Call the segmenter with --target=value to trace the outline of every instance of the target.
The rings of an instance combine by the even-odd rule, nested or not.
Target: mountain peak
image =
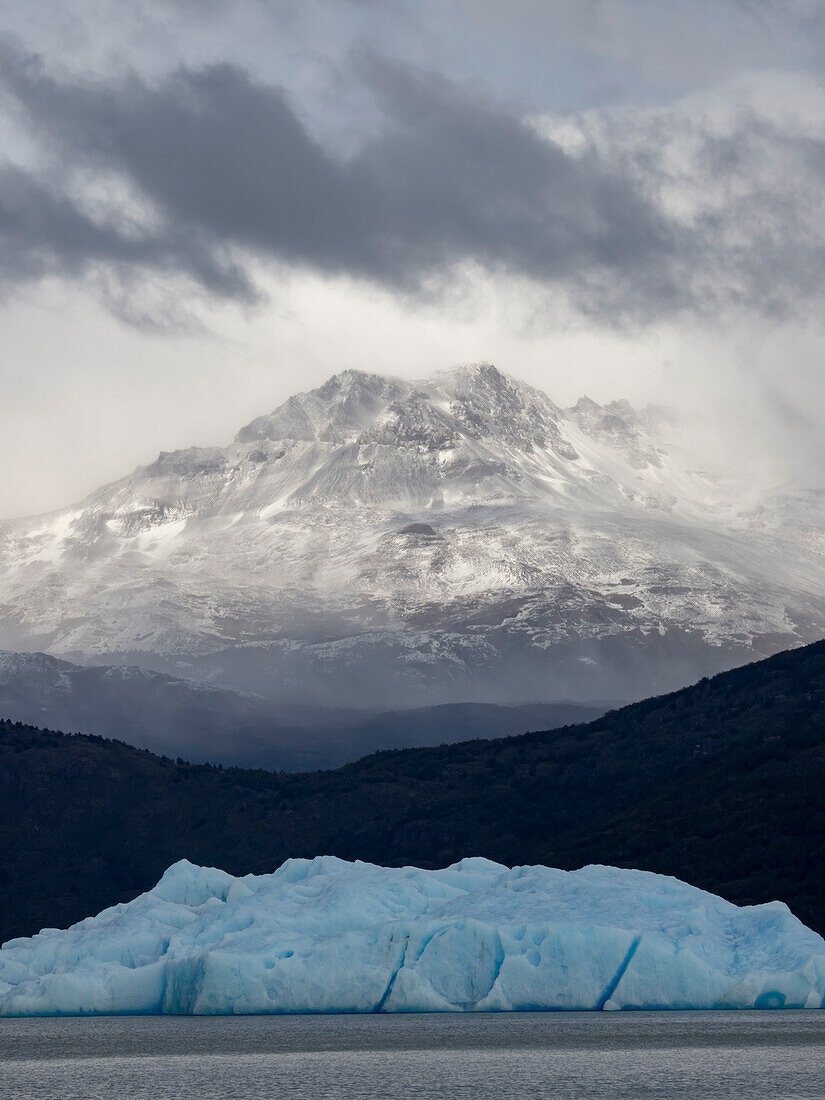
[[[394,393],[404,384],[400,380],[388,375],[348,368],[333,375],[319,387],[307,394],[321,401],[341,401],[353,398],[360,399],[369,395],[385,397]]]
[[[576,459],[576,450],[566,441],[560,428],[561,410],[542,392],[505,374],[492,364],[484,361],[457,366],[416,382],[357,370],[346,370],[332,376],[322,386],[289,399],[271,414],[257,419],[237,433],[236,442],[241,444],[270,439],[325,443],[416,447],[423,452],[442,453],[458,446],[461,440],[498,440],[498,444],[528,453],[547,448],[562,459]]]
[[[431,379],[436,382],[445,383],[450,379],[467,384],[478,385],[483,385],[491,388],[500,389],[515,383],[514,379],[509,378],[494,365],[485,361],[459,364],[454,367],[436,373]]]
[[[409,384],[394,377],[348,369],[334,375],[316,389],[293,396],[270,414],[257,418],[240,430],[236,437],[236,443],[246,443],[264,439],[289,439],[307,441],[341,442],[369,426],[378,412],[390,402],[409,393]]]

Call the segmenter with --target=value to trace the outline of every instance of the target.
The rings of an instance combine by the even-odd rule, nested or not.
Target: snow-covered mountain
[[[622,400],[601,407],[587,398],[561,409],[545,394],[483,364],[454,369],[419,383],[349,370],[246,425],[228,447],[169,452],[69,509],[0,525],[0,644],[11,649],[40,649],[81,661],[124,661],[255,690],[283,703],[398,707],[469,699],[502,703],[555,699],[603,700],[642,696],[825,634],[825,544],[822,496],[797,492],[759,493],[744,474],[713,471],[690,451],[690,434],[671,411],[653,406],[637,411]]]

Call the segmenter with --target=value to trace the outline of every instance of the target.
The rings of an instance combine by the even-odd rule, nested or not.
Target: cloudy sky
[[[0,471],[0,515],[31,513],[64,504],[167,448],[227,442],[240,424],[348,366],[422,377],[456,362],[485,359],[542,387],[563,404],[586,392],[597,399],[661,400],[704,409],[745,460],[781,476],[823,481],[825,217],[825,3],[821,0],[365,0],[40,0],[0,0]]]

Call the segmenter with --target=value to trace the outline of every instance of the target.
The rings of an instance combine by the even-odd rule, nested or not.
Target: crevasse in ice
[[[273,874],[238,878],[184,861],[172,865],[153,890],[62,931],[48,929],[31,938],[8,941],[0,952],[0,1014],[393,1012],[564,1009],[822,1007],[825,996],[825,941],[798,921],[782,902],[741,908],[675,879],[645,872],[592,865],[571,873],[540,866],[508,868],[481,858],[467,858],[445,869],[389,868],[322,857],[288,860]]]

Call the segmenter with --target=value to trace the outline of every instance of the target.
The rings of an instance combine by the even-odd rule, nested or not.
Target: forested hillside
[[[388,864],[444,865],[467,855],[482,855],[510,864],[538,862],[568,868],[596,861],[672,874],[741,903],[781,898],[807,923],[825,933],[825,641],[720,675],[678,692],[613,711],[593,723],[494,741],[473,741],[442,747],[378,753],[336,771],[288,774],[186,765],[98,737],[69,736],[12,723],[0,724],[0,937],[5,938],[75,921],[149,888],[171,862],[183,857],[238,873],[272,871],[285,857],[325,853]]]

